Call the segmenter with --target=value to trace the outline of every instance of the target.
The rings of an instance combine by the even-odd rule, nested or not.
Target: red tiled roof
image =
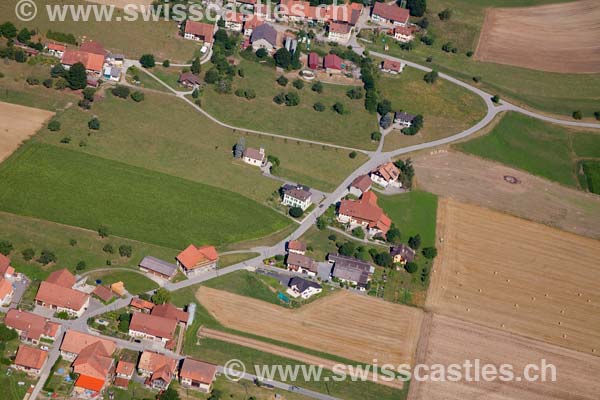
[[[398,26],[393,29],[393,33],[395,34],[397,33],[401,35],[407,36],[411,36],[413,34],[413,30],[412,29],[407,27]]]
[[[105,302],[107,302],[111,300],[114,296],[113,292],[107,287],[102,285],[99,285],[95,287],[95,288],[92,292],[92,294],[96,296]]]
[[[45,335],[49,337],[55,337],[58,331],[60,325],[50,321],[43,317],[30,312],[14,309],[10,309],[5,317],[4,323],[9,327],[23,332],[28,339],[39,340],[42,335]]]
[[[182,322],[187,323],[189,318],[189,314],[183,310],[179,309],[172,304],[166,303],[167,304],[157,305],[152,309],[151,315],[175,320],[178,322]]]
[[[164,355],[155,352],[144,350],[142,354],[138,363],[138,368],[152,373],[156,372],[162,368],[166,366],[168,370],[174,372],[177,365],[177,361]]]
[[[309,68],[314,69],[315,69],[318,67],[319,57],[317,53],[313,52],[310,52],[308,56],[308,64]]]
[[[82,292],[52,283],[43,281],[40,286],[35,298],[36,301],[40,301],[46,304],[77,311],[81,310],[85,305],[89,297],[88,295]]]
[[[129,380],[125,378],[117,377],[115,377],[113,384],[118,387],[123,388],[128,388],[129,382]]]
[[[77,357],[73,363],[73,368],[74,372],[83,375],[85,375],[99,379],[105,380],[112,365],[113,360],[110,353],[109,355],[101,342],[95,342],[81,350]]]
[[[138,298],[132,298],[131,303],[130,301],[130,306],[136,308],[143,310],[147,310],[151,311],[154,307],[155,305],[151,302]]]
[[[361,175],[354,179],[350,186],[355,187],[364,192],[368,191],[372,184],[372,182],[369,176],[367,175]]]
[[[63,269],[52,272],[45,281],[68,288],[72,288],[75,283],[76,283],[76,279],[72,273],[66,269]]]
[[[82,51],[78,50],[66,49],[62,59],[63,64],[71,66],[77,63],[81,63],[85,66],[86,70],[101,72],[105,61],[105,56],[97,54]]]
[[[3,276],[8,269],[10,265],[10,259],[6,256],[0,253],[0,275]]]
[[[338,56],[334,54],[329,54],[324,57],[324,68],[329,69],[334,69],[341,70],[342,68],[342,64],[343,60]]]
[[[104,48],[103,45],[98,42],[94,41],[88,41],[81,44],[80,49],[81,51],[90,53],[103,56],[103,57],[106,56],[107,52]]]
[[[8,295],[13,292],[13,288],[11,283],[7,279],[1,278],[0,279],[0,299],[3,299]]]
[[[64,52],[66,49],[66,45],[55,43],[49,43],[47,46],[49,50],[60,51]]]
[[[288,244],[288,250],[305,251],[306,251],[307,247],[306,244],[298,240],[290,240]]]
[[[185,27],[185,32],[203,38],[204,41],[208,43],[213,43],[214,25],[210,24],[188,20],[187,21]]]
[[[217,371],[217,367],[216,365],[196,360],[189,358],[184,359],[179,375],[180,374],[180,378],[186,378],[196,382],[200,382],[207,385],[211,385],[215,377]]]
[[[379,16],[387,20],[404,23],[408,22],[410,14],[408,9],[403,8],[399,7],[395,4],[388,4],[380,2],[376,2],[373,10],[372,14]]]
[[[134,313],[131,320],[129,328],[134,331],[140,332],[160,338],[173,339],[174,333],[176,329],[177,320],[157,316],[143,313]]]
[[[349,25],[345,23],[331,22],[329,25],[329,32],[339,33],[341,34],[345,34],[349,33],[351,29],[350,25]]]
[[[225,21],[229,22],[242,23],[244,22],[244,15],[240,13],[230,12],[232,11],[228,12],[227,12],[225,16]]]
[[[382,68],[386,70],[397,71],[398,73],[401,69],[401,62],[397,61],[389,60],[384,60],[383,63]]]
[[[214,262],[218,260],[218,256],[215,246],[204,246],[197,249],[192,243],[175,258],[188,270],[194,269],[201,266],[205,264]]]
[[[247,18],[244,24],[244,29],[253,29],[260,25],[261,25],[265,22],[262,18],[255,14],[252,15],[247,17]]]
[[[354,218],[358,220],[367,222],[369,228],[376,228],[380,230],[385,234],[391,228],[391,220],[377,204],[377,198],[374,192],[368,191],[358,200],[343,200],[340,202],[339,213]]]
[[[134,363],[122,360],[119,360],[115,372],[118,374],[126,375],[128,376],[132,375],[135,369],[135,365]]]
[[[373,172],[379,175],[387,181],[395,181],[400,175],[400,171],[392,162],[388,162],[381,165],[376,168]]]
[[[96,392],[99,392],[103,387],[106,380],[102,379],[96,378],[85,375],[80,375],[76,381],[75,386],[79,387]]]
[[[79,354],[82,350],[91,345],[98,342],[102,345],[106,354],[112,354],[116,349],[116,345],[113,341],[92,335],[72,330],[68,330],[65,335],[61,345],[60,350],[70,353]]]
[[[21,344],[18,349],[14,364],[18,366],[22,366],[27,368],[36,369],[41,369],[43,366],[48,356],[47,352],[33,347]]]

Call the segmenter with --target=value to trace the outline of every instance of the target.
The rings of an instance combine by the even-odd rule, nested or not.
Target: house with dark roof
[[[372,182],[371,178],[367,175],[360,175],[352,181],[348,188],[349,193],[355,196],[360,197],[364,193],[371,189]]]
[[[176,264],[185,275],[189,277],[195,276],[200,273],[215,269],[217,268],[219,257],[215,247],[213,246],[203,246],[198,248],[191,243],[188,247],[176,256]]]
[[[286,184],[282,186],[282,191],[283,195],[282,204],[291,207],[298,207],[305,211],[312,203],[312,193],[309,187],[304,185],[294,185]]]
[[[303,278],[297,277],[292,277],[289,282],[288,285],[287,293],[296,298],[300,297],[303,299],[308,299],[314,295],[322,292],[322,286],[317,283]]]
[[[339,205],[337,213],[337,220],[344,224],[349,224],[351,228],[359,226],[366,230],[369,236],[385,235],[391,227],[392,221],[377,204],[377,197],[371,190],[364,193],[360,199],[356,200],[342,200]]]
[[[328,261],[333,265],[331,276],[334,279],[345,283],[346,282],[364,291],[368,285],[375,270],[373,266],[366,262],[352,257],[335,254],[328,254]]]
[[[157,276],[163,279],[169,280],[174,277],[177,272],[178,267],[176,265],[151,256],[147,256],[142,259],[139,265],[140,270],[147,273]]]
[[[414,262],[416,252],[408,246],[403,244],[399,244],[401,245],[390,247],[390,254],[392,257],[394,263],[398,263],[403,265],[409,262]]]
[[[274,51],[278,45],[277,41],[278,35],[276,29],[268,23],[265,23],[260,25],[253,29],[250,40],[254,51],[256,51],[261,48],[262,48],[270,52]]]
[[[413,122],[416,117],[416,116],[408,113],[402,112],[395,112],[394,115],[394,120],[393,122],[396,129],[400,129],[408,127],[411,127]]]
[[[212,384],[216,376],[217,370],[217,366],[213,364],[189,358],[185,358],[180,369],[179,374],[180,382],[183,387],[195,389],[205,393],[211,392],[212,388]]]
[[[179,75],[178,82],[179,83],[186,87],[191,88],[196,88],[200,86],[201,85],[201,81],[199,77],[191,72],[184,72]]]
[[[398,6],[394,3],[389,4],[381,2],[376,2],[372,10],[371,19],[376,22],[392,24],[395,25],[406,26],[408,23],[410,15],[409,10]]]
[[[400,171],[398,167],[396,167],[394,163],[388,162],[378,166],[370,172],[370,177],[373,182],[385,188],[389,186],[396,187],[401,187],[402,185],[399,179],[400,175]]]
[[[318,266],[316,262],[310,257],[303,255],[295,253],[290,253],[287,255],[286,264],[288,270],[305,274],[309,276],[316,276],[318,270]]]

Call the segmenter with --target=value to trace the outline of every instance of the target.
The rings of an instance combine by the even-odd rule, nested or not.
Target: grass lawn
[[[406,244],[409,238],[418,234],[421,236],[421,248],[436,246],[435,238],[437,215],[437,196],[426,192],[415,191],[393,196],[378,196],[379,204],[401,232],[401,241]],[[423,306],[429,281],[428,277],[432,266],[432,261],[425,258],[418,250],[415,261],[419,268],[415,273],[411,274],[401,268],[392,268],[388,269],[378,268],[373,278],[370,294],[383,298],[388,301]]]
[[[390,45],[389,54],[424,64],[427,57],[432,56],[433,60],[429,65],[434,68],[470,83],[475,75],[482,77],[482,89],[539,110],[557,114],[569,115],[576,110],[581,110],[586,117],[592,117],[592,113],[598,110],[598,102],[600,98],[600,74],[564,74],[539,71],[499,64],[475,61],[464,54],[468,51],[475,51],[484,17],[484,8],[489,7],[519,7],[564,2],[564,0],[488,0],[484,1],[466,0],[429,0],[427,15],[430,24],[428,31],[437,38],[433,46],[429,46],[419,43],[414,51],[402,51],[393,40],[389,40]],[[452,42],[459,50],[459,54],[445,53],[440,49],[445,42]],[[447,8],[452,9],[453,15],[450,21],[440,21],[436,14]],[[383,45],[379,41],[367,47],[383,53]]]
[[[178,83],[179,76],[181,72],[181,68],[173,67],[165,68],[159,65],[149,71],[162,81],[166,83],[171,87],[176,90],[183,91],[189,91],[190,89]],[[151,79],[159,85],[161,85],[154,78],[150,77],[148,78]]]
[[[184,248],[190,243],[219,245],[263,236],[283,228],[290,223],[288,219],[263,206],[235,193],[129,165],[49,145],[32,143],[23,147],[0,166],[0,210],[94,230],[101,226],[107,226],[112,234],[172,248]]]
[[[460,150],[509,165],[568,186],[579,187],[577,175],[578,158],[595,157],[600,157],[600,134],[576,131],[557,125],[550,124],[516,113],[507,113],[489,134],[455,145]]]
[[[286,87],[279,86],[276,81],[278,75],[273,68],[250,61],[242,61],[240,66],[245,72],[245,78],[236,77],[233,84],[233,93],[237,88],[252,89],[256,92],[257,97],[251,101],[238,97],[234,94],[223,95],[216,93],[212,86],[205,89],[202,95],[202,107],[212,115],[224,122],[241,127],[318,141],[358,148],[375,149],[377,144],[370,140],[370,133],[377,130],[377,121],[376,116],[368,113],[364,108],[364,99],[352,100],[345,95],[350,87],[326,84],[322,94],[311,91],[311,83],[307,82],[302,90],[296,90],[292,85],[292,78]],[[279,92],[297,91],[300,97],[300,105],[291,107],[273,103],[273,98]],[[331,110],[331,106],[337,101],[341,102],[350,110],[350,114],[340,115]],[[323,112],[314,111],[313,104],[321,101],[328,109]],[[209,66],[203,66],[203,70],[208,70]]]
[[[158,288],[158,285],[150,279],[137,272],[116,270],[117,271],[102,271],[92,273],[87,275],[88,281],[93,282],[98,279],[100,279],[104,285],[109,285],[116,282],[122,281],[125,287],[128,292],[135,295],[153,290]]]
[[[284,292],[285,288],[281,285],[277,279],[243,270],[239,271],[206,281],[205,286],[249,297],[279,305],[283,304],[281,300],[277,297],[277,290]]]
[[[130,164],[234,191],[262,203],[279,187],[280,182],[263,177],[259,169],[233,159],[232,148],[243,134],[217,125],[182,101],[172,96],[146,92],[146,99],[140,103],[118,99],[108,93],[104,100],[95,103],[90,113],[74,107],[56,117],[63,123],[60,134],[45,131],[37,136],[41,140],[105,158],[126,162]],[[282,172],[287,177],[326,191],[336,187],[347,175],[365,161],[366,157],[361,154],[351,160],[346,151],[299,143],[294,141],[246,134],[246,146],[251,147],[264,147],[267,153],[275,155],[280,159]],[[99,131],[88,136],[87,124],[94,114],[102,123]],[[65,133],[72,138],[71,143],[67,145],[58,143]]]
[[[318,261],[325,261],[328,253],[336,253],[338,250],[336,243],[343,243],[347,241],[354,242],[356,246],[365,246],[368,248],[373,248],[380,252],[386,249],[388,247],[371,244],[366,244],[362,242],[350,239],[350,238],[339,233],[329,229],[321,230],[317,229],[316,226],[312,226],[299,240],[307,244],[307,255],[308,255]],[[328,239],[331,235],[335,236],[335,240]]]
[[[161,91],[161,92],[170,93],[168,89],[163,85],[147,74],[140,70],[135,67],[132,67],[127,70],[126,78],[128,83],[136,85],[142,88]],[[137,81],[138,83],[134,83]]]
[[[0,78],[0,101],[18,104],[26,106],[54,111],[65,108],[68,103],[78,103],[79,97],[69,90],[58,91],[52,88],[48,89],[41,85],[35,86],[31,86],[25,81],[29,77],[37,78],[41,82],[50,77],[50,66],[42,63],[34,64],[25,63],[21,64],[13,61],[6,62],[2,61],[0,64],[0,73],[4,74],[4,77]],[[0,4],[1,9],[4,4]]]
[[[245,253],[236,253],[219,256],[219,268],[223,268],[231,265],[239,263],[243,261],[257,257],[260,253],[249,252]]]
[[[585,177],[585,183],[589,191],[596,194],[600,194],[600,161],[592,161],[588,160],[581,163],[582,172]]]
[[[486,108],[482,98],[459,86],[443,80],[439,80],[433,85],[427,84],[423,79],[424,72],[411,68],[406,67],[401,75],[393,76],[382,74],[378,82],[378,86],[383,97],[391,101],[394,111],[403,111],[413,114],[422,114],[424,118],[424,125],[422,130],[415,136],[404,135],[400,132],[395,132],[386,136],[384,149],[388,151],[414,144],[431,141],[460,132],[474,125],[486,115]]]
[[[0,14],[7,20],[14,22],[18,29],[25,28],[35,29],[44,34],[49,30],[74,34],[80,44],[84,38],[100,41],[108,49],[116,53],[123,53],[126,57],[136,59],[145,53],[154,53],[159,60],[167,58],[173,61],[184,62],[191,60],[195,52],[200,48],[199,44],[184,39],[178,35],[177,23],[173,21],[144,22],[140,17],[138,21],[130,22],[124,20],[120,22],[114,21],[116,17],[125,15],[123,11],[115,9],[112,22],[98,21],[91,17],[87,22],[75,21],[69,18],[59,24],[50,21],[45,11],[48,4],[70,4],[75,6],[88,3],[82,0],[73,0],[68,3],[60,2],[53,0],[40,0],[36,1],[39,12],[37,17],[33,21],[26,23],[18,20],[14,12],[17,0],[0,1]]]
[[[75,273],[75,267],[79,261],[85,261],[88,270],[99,268],[105,268],[107,259],[111,261],[112,266],[137,268],[139,261],[146,255],[152,255],[167,260],[172,260],[179,251],[177,250],[112,236],[105,239],[100,238],[97,232],[8,213],[0,212],[0,225],[3,229],[0,233],[0,240],[9,240],[15,248],[10,255],[12,266],[32,279],[43,280],[52,271],[66,267]],[[129,244],[133,250],[131,258],[121,257],[117,254],[109,254],[102,250],[106,243],[111,243],[116,250],[122,244]],[[57,262],[44,267],[35,261],[43,249],[51,250],[57,256]],[[26,261],[21,254],[24,249],[33,248],[36,252],[36,257],[31,261]],[[73,239],[77,242],[73,245],[69,242]]]
[[[114,393],[114,400],[127,400],[148,399],[152,399],[156,397],[156,392],[139,383],[131,380],[127,389],[118,388],[113,386],[108,387],[108,392]]]

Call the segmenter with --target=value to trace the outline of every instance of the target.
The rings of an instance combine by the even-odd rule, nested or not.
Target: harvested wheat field
[[[448,197],[459,201],[490,208],[581,235],[600,239],[600,196],[570,188],[504,165],[477,157],[454,151],[436,151],[429,153],[422,153],[413,158],[418,187],[439,196]],[[516,177],[518,182],[509,183],[504,177]]]
[[[442,242],[433,271],[425,307],[435,312],[534,338],[589,354],[600,356],[600,270],[600,243],[595,240],[578,236],[535,223],[482,208],[442,199],[438,209],[438,236]]]
[[[430,321],[427,316],[417,355],[417,362],[427,365],[440,364],[447,366],[454,363],[462,364],[467,360],[474,362],[479,358],[481,365],[492,364],[497,368],[504,363],[512,366],[515,377],[525,378],[524,367],[529,364],[541,365],[541,360],[546,359],[546,365],[553,364],[556,368],[556,381],[552,382],[552,370],[546,370],[547,381],[530,382],[526,380],[507,382],[498,381],[490,382],[482,381],[477,383],[462,379],[456,382],[411,381],[408,400],[455,400],[474,399],[497,400],[543,400],[558,399],[597,400],[600,392],[600,381],[594,378],[600,375],[600,358],[493,329],[434,314]]]
[[[421,310],[347,292],[339,292],[313,302],[299,309],[292,310],[258,300],[202,286],[197,293],[198,300],[220,323],[227,327],[284,342],[292,342],[297,345],[354,360],[371,364],[375,358],[381,363],[399,364],[412,362],[422,320],[423,314]]]
[[[37,132],[42,127],[45,122],[51,118],[54,113],[46,110],[37,109],[9,103],[0,102],[0,161],[4,160],[16,150],[22,142]]]
[[[565,73],[596,73],[600,71],[600,2],[596,0],[584,0],[573,2],[532,7],[514,8],[487,8],[483,26],[475,56],[477,60],[511,65],[545,71]]]

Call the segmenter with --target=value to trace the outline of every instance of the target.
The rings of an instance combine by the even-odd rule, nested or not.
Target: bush
[[[46,265],[57,261],[56,255],[52,252],[52,251],[46,249],[42,250],[41,254],[37,261],[43,265]]]
[[[35,86],[40,84],[40,82],[38,78],[33,77],[29,76],[31,77],[27,77],[26,80],[27,83],[32,86]]]
[[[82,92],[83,98],[88,101],[93,102],[95,97],[96,90],[95,89],[90,87],[86,87]]]
[[[581,120],[583,117],[582,112],[580,111],[574,111],[572,115],[573,118],[577,120]]]
[[[391,255],[387,251],[385,252],[381,252],[377,254],[374,258],[375,263],[380,266],[387,267],[391,267],[393,264],[393,259]]]
[[[466,56],[470,58],[474,55],[474,52],[470,50],[466,52]]]
[[[322,83],[320,81],[316,81],[311,87],[311,90],[316,92],[320,94],[321,93],[322,93],[324,88]]]
[[[288,84],[289,80],[284,76],[282,75],[278,77],[276,81],[280,86],[284,86],[284,87]]]
[[[13,249],[13,245],[10,241],[6,240],[1,240],[0,243],[0,254],[2,254],[6,256],[8,256]]]
[[[498,104],[500,101],[500,97],[498,95],[494,95],[491,99],[492,102]]]
[[[435,40],[432,36],[426,35],[428,36],[425,36],[421,37],[421,42],[422,42],[426,45],[430,46],[434,44]]]
[[[285,101],[285,93],[280,93],[275,96],[274,95],[273,101],[277,104],[283,104]]]
[[[82,271],[86,269],[86,265],[85,261],[79,261],[76,266],[76,270],[78,271]]]
[[[62,138],[61,137],[60,142],[62,144],[69,144],[71,142],[71,138],[70,136],[66,136]]]
[[[443,21],[450,20],[452,15],[452,10],[448,8],[445,9],[439,13],[438,14],[439,19]]]
[[[411,237],[410,237],[408,241],[408,244],[412,249],[417,250],[418,250],[421,244],[421,238],[419,234],[416,235]]]
[[[145,54],[141,56],[139,61],[143,68],[151,68],[155,67],[155,57],[151,54]]]
[[[266,49],[262,48],[261,48],[257,50],[255,54],[260,59],[264,59],[268,57],[268,52]]]
[[[428,83],[429,84],[434,84],[437,80],[439,76],[438,72],[434,70],[424,75],[424,81]]]
[[[419,114],[419,115],[415,116],[410,127],[402,129],[401,132],[406,135],[412,136],[417,134],[419,132],[423,125],[423,116]]]
[[[114,254],[114,246],[113,248],[112,244],[105,244],[102,250],[107,253],[112,254]]]
[[[376,141],[380,141],[382,137],[382,135],[379,131],[375,131],[371,133],[371,140]]]
[[[152,302],[157,305],[164,304],[169,302],[171,298],[171,292],[166,289],[162,287],[160,287],[151,298]]]
[[[318,102],[313,105],[313,109],[319,112],[321,112],[325,111],[326,107],[323,103],[319,102]]]
[[[423,256],[428,259],[432,259],[436,257],[437,255],[437,249],[434,247],[427,247],[422,250],[422,252]]]
[[[60,78],[59,80],[58,78],[54,84],[54,88],[57,90],[61,90],[65,89],[68,85],[68,83],[65,78]]]
[[[132,255],[132,246],[128,245],[121,245],[118,250],[121,257],[125,257],[130,258]]]
[[[335,234],[331,234],[328,236],[328,240],[336,242],[335,241],[337,240],[337,236]]]
[[[297,92],[290,92],[285,95],[285,105],[288,106],[295,106],[299,105],[300,102],[300,98]]]
[[[481,82],[481,78],[482,80],[481,76],[475,76],[472,78],[475,83],[477,83]]]
[[[123,99],[127,99],[128,98],[130,94],[130,90],[127,86],[118,85],[110,91],[115,96]]]
[[[327,225],[327,223],[326,219],[322,216],[321,216],[317,218],[316,225],[319,230],[323,230],[326,229]]]
[[[336,102],[332,107],[333,110],[340,115],[347,114],[348,112],[344,105],[340,102]]]
[[[348,90],[346,94],[351,99],[362,99],[363,97],[363,93],[362,89],[358,88],[352,88]]]
[[[61,126],[60,122],[56,120],[51,120],[53,121],[50,121],[47,127],[48,129],[49,130],[53,132],[58,131],[60,130]]]
[[[17,339],[18,335],[16,331],[8,327],[4,324],[2,324],[4,323],[0,324],[0,341],[5,342]]]
[[[597,119],[595,120],[599,120],[600,122],[600,111],[596,111],[598,112],[594,112],[594,117]]]
[[[352,230],[352,236],[357,237],[355,238],[363,239],[365,238],[365,234],[364,230],[360,227],[357,227]]]
[[[357,157],[357,152],[355,151],[353,151],[349,153],[349,158],[353,159]]]
[[[79,101],[78,104],[79,107],[85,110],[87,110],[91,109],[92,105],[92,104],[89,100],[83,99]]]
[[[98,233],[100,237],[105,238],[109,236],[109,231],[108,227],[104,226],[100,226],[98,229]]]
[[[129,332],[129,326],[131,321],[132,315],[126,312],[124,312],[119,315],[118,320],[119,321],[118,326],[118,330],[121,332],[125,333]]]
[[[168,60],[164,60],[162,64],[163,67],[165,68],[169,68],[170,66],[170,60],[166,59]]]
[[[418,17],[422,17],[423,16],[425,12],[427,7],[426,2],[426,0],[408,0],[406,3],[406,7],[410,10],[410,15]]]
[[[416,263],[412,262],[407,262],[404,267],[406,271],[412,274],[416,272],[418,270],[418,266]]]
[[[92,130],[99,130],[100,128],[100,122],[98,118],[94,117],[88,123],[88,128]]]
[[[295,218],[298,218],[302,216],[304,212],[300,207],[291,207],[289,210],[289,215]]]
[[[26,248],[28,249],[24,249],[21,253],[25,261],[31,261],[35,256],[35,250],[32,248]]]
[[[78,242],[77,241],[76,239],[70,239],[69,242],[70,246],[76,246]]]
[[[302,80],[298,79],[297,79],[293,81],[293,85],[296,89],[301,90],[304,86],[304,82]]]
[[[130,97],[136,102],[140,102],[144,100],[145,98],[144,92],[136,91],[132,93]]]

